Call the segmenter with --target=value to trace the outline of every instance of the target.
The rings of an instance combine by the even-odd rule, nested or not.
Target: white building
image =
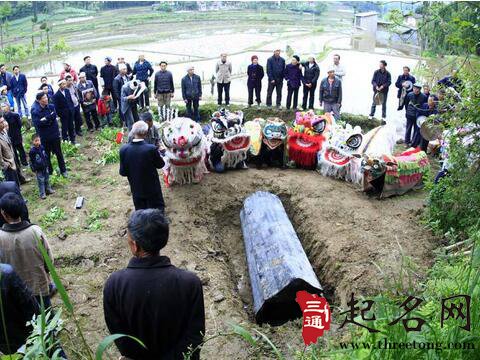
[[[368,35],[375,36],[377,30],[378,14],[377,12],[372,11],[368,12],[359,13],[355,14],[354,25],[356,30],[360,30]]]

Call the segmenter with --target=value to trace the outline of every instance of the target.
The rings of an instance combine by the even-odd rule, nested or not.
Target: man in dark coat
[[[200,77],[194,73],[194,67],[190,66],[187,71],[187,75],[183,77],[181,82],[182,94],[183,99],[186,104],[187,114],[188,117],[197,122],[201,120],[199,112],[199,102],[202,96],[202,86]],[[193,105],[193,111],[191,110]]]
[[[4,115],[4,117],[8,124],[8,134],[11,140],[13,148],[19,157],[20,161],[23,166],[27,166],[28,164],[25,151],[23,145],[23,140],[21,130],[22,126],[22,122],[20,117],[18,113],[12,112],[8,103],[5,103],[2,108]]]
[[[105,60],[105,65],[101,68],[100,72],[100,76],[103,80],[104,84],[103,86],[103,90],[108,92],[109,95],[113,95],[113,81],[117,73],[116,67],[115,66],[111,64],[112,58],[110,57],[106,57]]]
[[[27,79],[25,75],[21,73],[18,66],[13,66],[13,75],[11,79],[10,86],[14,99],[15,99],[17,111],[22,118],[24,114],[30,119],[30,114],[26,98],[26,94],[28,86]]]
[[[258,62],[258,56],[254,54],[251,58],[252,63],[248,66],[247,71],[248,80],[247,78],[248,98],[248,104],[250,107],[253,103],[253,94],[255,90],[255,101],[259,107],[261,103],[261,96],[262,80],[264,76],[264,70],[262,66]]]
[[[56,112],[59,116],[61,121],[62,126],[61,127],[62,139],[67,142],[69,139],[72,144],[75,144],[75,133],[74,116],[75,108],[70,91],[67,87],[67,83],[66,80],[59,80],[58,82],[59,88],[54,95],[53,100]]]
[[[157,169],[161,169],[165,164],[158,151],[154,145],[148,144],[144,140],[148,132],[148,124],[143,121],[139,121],[133,124],[131,132],[133,139],[131,143],[123,145],[120,151],[120,167],[119,172],[121,176],[127,176],[130,185],[133,201],[136,210],[140,209],[155,208],[159,209],[163,211],[165,206],[164,202]]]
[[[280,50],[278,49],[274,51],[274,55],[267,60],[267,69],[268,83],[266,105],[270,107],[272,104],[272,97],[274,88],[276,92],[276,106],[279,107],[281,106],[282,91],[285,67],[285,61],[280,55]]]
[[[37,93],[36,100],[32,106],[32,122],[37,132],[40,136],[42,144],[43,145],[48,156],[48,166],[50,176],[53,172],[53,168],[51,162],[51,153],[55,154],[57,159],[61,174],[65,177],[67,176],[67,172],[61,146],[61,142],[60,133],[56,117],[56,113],[54,105],[48,103],[48,95],[43,93]]]
[[[320,94],[320,106],[323,106],[324,111],[333,113],[336,120],[339,120],[340,116],[340,110],[342,102],[342,82],[339,78],[335,76],[335,69],[333,66],[327,70],[328,76],[321,81],[319,90]]]
[[[156,209],[134,211],[128,223],[127,239],[130,250],[133,256],[126,269],[115,272],[108,279],[104,288],[104,313],[107,326],[111,334],[126,334],[141,340],[146,346],[141,346],[132,339],[124,337],[115,341],[122,356],[135,360],[159,359],[178,360],[183,359],[190,349],[194,350],[189,359],[196,360],[200,359],[200,348],[205,330],[205,319],[203,293],[201,281],[195,274],[178,268],[171,264],[168,257],[160,255],[160,250],[167,245],[169,234],[169,226],[164,214]]]
[[[24,345],[32,330],[32,326],[27,326],[26,323],[31,320],[34,314],[39,314],[40,310],[39,305],[26,285],[14,270],[12,266],[7,264],[0,264],[0,280],[1,312],[4,318],[0,323],[0,352],[7,355],[15,354],[20,347]],[[6,334],[9,338],[4,338]],[[5,324],[6,329],[2,328]]]
[[[397,110],[402,110],[404,106],[404,101],[407,94],[412,91],[413,85],[416,81],[415,77],[410,74],[410,68],[407,66],[403,66],[403,74],[398,76],[397,80],[394,85],[398,88],[397,97],[399,100],[399,106]]]
[[[89,56],[85,56],[83,60],[84,60],[85,65],[79,70],[81,72],[79,73],[84,72],[86,76],[86,79],[92,82],[94,87],[95,87],[97,94],[101,94],[99,93],[98,84],[98,78],[97,80],[98,73],[98,69],[96,65],[92,64],[91,63],[91,57]]]
[[[167,70],[167,61],[160,61],[160,70],[155,73],[154,86],[154,93],[158,103],[158,109],[159,115],[162,120],[166,120],[165,116],[166,114],[166,109],[170,109],[171,100],[174,96],[174,84],[173,77],[171,72]]]
[[[117,74],[119,73],[119,66],[120,64],[124,64],[125,65],[127,69],[127,73],[126,73],[129,78],[129,80],[131,79],[133,75],[132,76],[133,71],[130,64],[125,61],[124,57],[118,57],[116,66]]]
[[[406,126],[405,137],[404,141],[407,146],[413,145],[411,141],[417,138],[417,132],[419,132],[419,129],[417,125],[417,117],[418,111],[422,106],[428,100],[426,96],[421,92],[422,85],[417,83],[413,85],[413,91],[407,95],[405,99],[406,115]],[[413,128],[413,136],[411,133]]]
[[[302,109],[305,110],[307,109],[307,100],[308,102],[308,109],[314,109],[315,91],[317,86],[317,82],[320,74],[320,68],[316,62],[314,57],[309,57],[307,62],[302,65],[304,71],[303,76],[303,96]]]
[[[371,82],[373,89],[374,94],[369,119],[373,119],[376,109],[377,103],[377,99],[381,102],[382,108],[382,119],[385,120],[386,118],[386,106],[388,94],[389,87],[391,84],[391,75],[386,69],[387,64],[385,60],[381,60],[379,65],[379,69],[374,72],[373,77]]]
[[[23,197],[20,190],[20,189],[16,182],[12,181],[4,181],[0,182],[0,199],[7,193],[13,193],[18,195],[22,197],[23,200]],[[30,222],[28,209],[26,204],[24,200],[23,204],[23,208],[21,214],[21,220]],[[0,211],[0,228],[6,222],[3,216]]]
[[[124,126],[127,126],[124,114],[121,109],[121,90],[123,86],[127,83],[129,79],[127,73],[127,68],[125,64],[118,64],[118,73],[114,79],[113,84],[113,96],[112,96],[115,107],[117,107],[119,111],[119,116],[121,121]]]
[[[285,71],[284,77],[287,82],[287,87],[288,91],[287,95],[286,108],[290,110],[292,99],[293,94],[293,108],[296,109],[298,104],[298,95],[299,89],[303,79],[302,71],[300,69],[299,65],[300,60],[298,56],[294,55],[292,58],[291,63],[286,66]]]
[[[140,106],[142,109],[146,107],[149,108],[150,104],[150,78],[154,72],[153,68],[149,61],[145,60],[145,55],[139,55],[138,61],[136,61],[133,67],[133,73],[138,81],[145,83],[146,89],[140,96],[139,101]]]

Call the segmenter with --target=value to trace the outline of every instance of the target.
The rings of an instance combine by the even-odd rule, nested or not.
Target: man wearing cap
[[[315,91],[317,86],[317,82],[320,74],[320,69],[313,56],[308,57],[308,62],[302,64],[303,70],[303,96],[302,109],[305,110],[307,109],[307,100],[308,102],[308,109],[314,109]]]
[[[284,77],[287,82],[287,88],[288,90],[286,104],[286,108],[290,110],[292,99],[293,94],[293,109],[296,109],[298,104],[298,94],[301,83],[303,79],[302,71],[300,69],[300,58],[296,55],[294,55],[291,60],[291,63],[286,66],[285,71]]]
[[[404,141],[407,146],[412,145],[412,140],[417,137],[417,133],[419,129],[416,123],[417,121],[417,114],[418,110],[422,108],[423,104],[427,102],[427,97],[421,93],[422,84],[416,82],[413,86],[413,91],[408,94],[405,99],[406,115],[406,128]],[[412,133],[412,128],[413,130],[413,136]]]
[[[230,85],[232,69],[232,65],[230,61],[227,61],[227,54],[222,52],[220,60],[216,63],[216,77],[217,85],[218,101],[218,105],[222,105],[222,101],[223,89],[225,92],[225,105],[228,106],[230,99]]]
[[[64,69],[60,72],[59,77],[60,81],[61,80],[65,79],[66,75],[69,74],[72,76],[74,82],[77,82],[78,80],[78,76],[76,72],[68,63],[64,63]]]
[[[278,49],[274,51],[274,55],[270,57],[267,61],[267,69],[268,83],[266,105],[270,107],[272,104],[272,99],[273,91],[275,88],[276,94],[276,106],[279,107],[281,106],[282,91],[285,67],[285,61],[280,55],[280,50]]]
[[[140,84],[139,80],[133,80],[126,83],[122,86],[120,95],[121,107],[121,111],[125,120],[125,124],[130,132],[132,128],[133,123],[134,125],[135,119],[133,113],[133,108],[136,108],[137,104],[137,100],[134,94]]]
[[[102,78],[103,82],[103,90],[108,92],[109,95],[113,95],[113,81],[116,75],[116,67],[111,64],[112,58],[110,57],[106,57],[105,60],[105,65],[101,68],[100,73],[100,77]]]
[[[42,143],[48,156],[48,168],[50,176],[53,172],[53,168],[51,163],[52,153],[55,154],[61,174],[65,177],[67,176],[67,172],[61,146],[60,133],[57,120],[57,116],[55,108],[53,104],[49,104],[48,95],[39,91],[36,96],[36,100],[32,106],[31,110],[32,118],[32,122],[36,131],[39,135]],[[65,80],[61,80],[60,81],[65,82]]]
[[[139,99],[140,106],[142,109],[146,107],[149,108],[150,104],[150,91],[149,80],[154,72],[153,68],[149,61],[145,60],[145,55],[139,55],[138,61],[135,62],[133,69],[133,74],[138,81],[145,83],[146,89],[141,95]]]
[[[413,85],[416,81],[415,77],[410,74],[410,69],[408,66],[404,66],[402,75],[399,75],[396,82],[395,81],[395,86],[398,88],[397,97],[399,100],[399,105],[397,110],[403,110],[406,95],[412,91]]]
[[[320,106],[323,106],[324,112],[332,112],[337,121],[340,117],[340,109],[342,101],[342,82],[339,78],[335,76],[335,70],[332,65],[332,67],[328,68],[327,71],[328,76],[321,81],[320,86]]]
[[[264,76],[264,70],[262,66],[258,62],[258,56],[254,54],[251,58],[252,63],[248,66],[247,71],[248,80],[247,78],[248,98],[248,104],[250,107],[253,103],[253,94],[255,90],[255,101],[259,107],[261,103],[261,96],[262,80]]]
[[[75,107],[69,89],[67,89],[67,81],[63,79],[58,81],[59,88],[54,95],[53,100],[56,111],[60,118],[62,126],[61,128],[62,138],[65,141],[71,140],[69,141],[73,144],[75,144],[75,134],[74,117]]]
[[[86,123],[88,128],[88,131],[92,132],[99,129],[100,127],[97,111],[96,101],[97,101],[99,97],[97,92],[92,82],[92,81],[86,79],[86,74],[82,72],[79,75],[79,82],[77,86],[80,101],[85,118]]]
[[[164,114],[164,109],[170,109],[171,99],[174,95],[174,86],[173,77],[171,72],[166,70],[167,68],[167,61],[160,61],[160,70],[156,72],[155,76],[154,85],[154,92],[158,102],[158,107],[159,113],[163,120]]]
[[[194,67],[190,65],[187,69],[187,75],[183,77],[181,82],[182,92],[182,96],[185,103],[188,117],[197,122],[201,120],[199,112],[199,102],[202,96],[202,86],[200,77],[194,73]]]
[[[98,78],[97,80],[98,73],[98,69],[96,65],[91,64],[91,57],[89,56],[85,56],[83,60],[84,60],[85,65],[79,71],[85,73],[86,77],[86,80],[91,81],[97,92],[97,94],[99,93],[98,86]]]
[[[386,106],[388,94],[389,87],[391,84],[391,75],[386,69],[387,63],[385,60],[381,60],[379,64],[379,69],[374,72],[373,77],[371,82],[373,89],[374,94],[373,96],[373,100],[369,116],[369,119],[373,119],[376,109],[377,101],[381,103],[382,107],[382,120],[386,120]]]

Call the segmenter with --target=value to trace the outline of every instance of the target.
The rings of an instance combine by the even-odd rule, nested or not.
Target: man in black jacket
[[[413,91],[407,94],[405,98],[406,116],[406,128],[404,141],[407,146],[412,145],[413,140],[417,137],[417,133],[419,129],[417,125],[417,116],[418,110],[420,110],[423,104],[427,102],[428,98],[421,92],[422,85],[418,83],[413,85]],[[413,136],[412,133],[412,128],[413,130]]]
[[[89,56],[85,56],[83,60],[84,60],[85,65],[81,68],[80,69],[80,73],[83,72],[86,74],[86,79],[92,81],[93,84],[97,92],[97,94],[100,94],[98,87],[98,78],[97,80],[98,73],[98,69],[96,65],[91,64],[91,57]]]
[[[373,89],[374,94],[369,119],[373,119],[376,109],[377,104],[377,100],[381,102],[382,108],[382,120],[386,120],[386,105],[388,94],[389,87],[391,84],[391,75],[386,69],[387,64],[385,60],[381,60],[379,65],[379,69],[374,72],[373,77],[371,82]]]
[[[188,117],[197,122],[201,120],[199,112],[199,102],[202,97],[202,86],[200,77],[194,73],[194,66],[189,66],[187,70],[187,75],[183,77],[181,82],[182,94],[183,99],[186,105],[187,115]],[[191,110],[193,105],[193,111]]]
[[[0,199],[7,193],[13,193],[18,195],[22,197],[23,200],[23,197],[20,190],[20,189],[16,183],[17,182],[11,181],[3,181],[1,182],[0,183]],[[24,200],[21,216],[22,221],[26,221],[30,222],[28,210],[28,209],[26,204]],[[0,227],[4,225],[6,222],[0,212]]]
[[[66,80],[59,80],[58,82],[59,88],[53,97],[53,101],[55,108],[56,112],[60,118],[61,122],[61,129],[62,139],[67,142],[69,139],[72,144],[75,144],[75,133],[74,116],[75,108],[70,91],[70,90],[66,88],[67,84]]]
[[[155,73],[154,86],[154,93],[157,99],[158,103],[158,108],[160,117],[164,120],[165,109],[170,109],[171,99],[174,95],[174,86],[173,77],[171,72],[166,70],[167,66],[167,61],[160,61],[160,70]]]
[[[136,210],[141,209],[156,208],[163,211],[165,206],[164,202],[157,169],[162,168],[165,164],[158,151],[154,145],[148,144],[144,140],[148,132],[148,124],[143,121],[137,121],[132,127],[131,134],[133,138],[132,142],[124,145],[120,150],[120,167],[119,172],[121,176],[127,176],[130,185],[133,201]]]
[[[2,311],[1,313],[4,317],[3,321],[0,321],[0,352],[4,354],[15,354],[20,347],[25,343],[32,330],[32,326],[27,326],[26,323],[31,320],[34,314],[39,314],[40,310],[37,302],[25,284],[9,264],[0,264],[0,291]],[[4,338],[6,334],[9,338]],[[6,329],[2,328],[5,324]]]
[[[104,313],[107,326],[111,334],[126,334],[139,339],[145,344],[145,348],[130,338],[123,337],[115,341],[120,353],[125,357],[135,360],[176,360],[183,359],[190,349],[195,350],[189,359],[199,359],[199,346],[202,342],[205,329],[205,319],[202,283],[194,273],[179,269],[172,265],[168,257],[160,255],[160,250],[167,245],[169,233],[169,227],[163,213],[156,209],[134,211],[128,223],[127,239],[130,250],[134,257],[130,261],[127,268],[113,273],[106,282],[104,289]]]
[[[303,80],[303,101],[302,106],[303,110],[307,110],[307,101],[309,97],[308,109],[314,109],[314,103],[315,97],[314,97],[318,79],[320,74],[320,68],[316,62],[314,57],[309,57],[307,62],[301,65],[304,69]]]
[[[276,106],[279,107],[281,106],[282,91],[283,85],[285,66],[285,60],[280,55],[280,50],[278,49],[274,51],[274,55],[270,57],[267,61],[267,69],[268,83],[266,103],[268,107],[272,106],[272,99],[273,91],[275,88],[276,94]]]
[[[4,118],[7,122],[9,126],[8,129],[8,134],[11,140],[13,148],[15,152],[19,158],[22,165],[27,166],[28,164],[25,151],[23,145],[22,132],[21,134],[22,123],[21,119],[18,113],[12,112],[8,103],[4,103],[2,107],[4,114]]]
[[[103,86],[103,90],[108,92],[109,95],[113,95],[113,81],[117,73],[116,67],[115,66],[111,64],[112,58],[110,57],[106,57],[105,60],[105,64],[100,70],[100,76],[103,80],[104,84]]]

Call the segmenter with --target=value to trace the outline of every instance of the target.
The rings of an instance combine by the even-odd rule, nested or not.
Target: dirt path
[[[402,253],[411,256],[422,271],[428,266],[435,240],[420,226],[417,218],[423,205],[424,193],[412,193],[405,196],[381,201],[370,199],[350,184],[323,177],[312,171],[271,169],[265,170],[250,169],[222,174],[209,174],[201,184],[164,189],[168,216],[172,222],[170,240],[163,252],[176,265],[198,273],[204,285],[207,337],[229,329],[229,323],[237,323],[253,328],[252,302],[241,233],[239,214],[244,198],[256,190],[270,191],[280,196],[330,302],[339,306],[344,305],[350,292],[364,295],[378,293],[386,279],[395,278],[402,264]],[[57,265],[86,331],[86,336],[91,344],[97,344],[107,333],[103,318],[102,301],[102,290],[104,282],[110,273],[127,265],[130,256],[126,246],[125,227],[132,205],[127,181],[118,175],[118,164],[105,166],[97,165],[94,160],[100,155],[94,145],[81,147],[85,160],[73,162],[71,183],[60,189],[56,195],[32,210],[32,219],[37,222],[49,207],[56,205],[66,210],[67,218],[54,225],[49,231]],[[201,353],[204,359],[249,359],[248,347],[237,338],[219,337],[208,342]],[[265,326],[257,328],[264,332],[282,349],[292,348],[302,349],[301,322],[297,320],[275,328]],[[94,210],[108,209],[108,219],[100,221],[102,227],[92,230],[87,227]],[[75,211],[72,206],[78,194],[87,197],[84,209]],[[68,233],[66,240],[60,240],[55,234]],[[72,352],[72,346],[67,343],[66,347]]]

